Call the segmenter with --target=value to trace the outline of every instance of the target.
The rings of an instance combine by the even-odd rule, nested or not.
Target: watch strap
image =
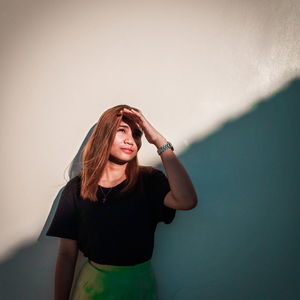
[[[159,155],[166,150],[170,148],[173,152],[174,150],[174,149],[173,145],[169,142],[166,142],[168,143],[158,148],[157,152]]]

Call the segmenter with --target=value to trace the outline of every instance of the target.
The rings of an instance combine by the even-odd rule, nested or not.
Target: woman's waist
[[[152,268],[151,259],[148,260],[144,262],[132,265],[118,265],[100,264],[95,262],[89,259],[88,260],[88,261],[94,268],[102,270],[117,271],[140,270]]]

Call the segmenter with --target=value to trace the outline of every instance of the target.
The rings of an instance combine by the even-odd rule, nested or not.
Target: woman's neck
[[[102,186],[113,185],[117,184],[121,182],[126,179],[126,174],[125,172],[127,164],[120,165],[118,164],[113,163],[109,161],[108,161],[104,169],[101,177],[98,183],[99,184]]]

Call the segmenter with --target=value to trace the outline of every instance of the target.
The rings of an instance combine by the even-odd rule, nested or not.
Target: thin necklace
[[[104,203],[107,199],[108,194],[110,193],[113,187],[112,186],[106,195],[105,195],[103,191],[101,185],[100,187],[100,183],[99,186],[103,195],[104,195],[102,202]],[[119,182],[118,186],[120,184]]]
[[[104,195],[103,199],[102,202],[104,203],[107,199],[108,194],[111,192],[112,188],[112,186],[110,189],[107,194],[104,194],[104,193],[101,186],[99,185],[103,195]]]

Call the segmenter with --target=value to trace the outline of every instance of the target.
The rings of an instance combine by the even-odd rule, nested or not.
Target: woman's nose
[[[125,143],[133,145],[134,141],[133,143],[133,138],[126,137],[128,138],[125,139]]]

